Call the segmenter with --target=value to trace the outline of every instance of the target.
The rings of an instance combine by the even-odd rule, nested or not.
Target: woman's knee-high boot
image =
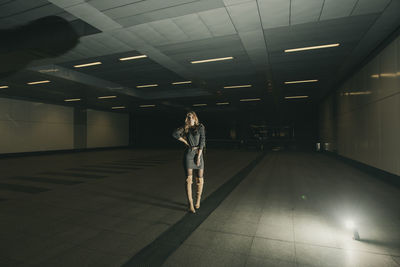
[[[193,205],[192,190],[192,176],[188,176],[186,180],[186,190],[188,199],[189,209],[190,212],[195,213],[195,210]]]
[[[198,177],[197,179],[196,177],[197,191],[197,197],[195,206],[197,210],[198,209],[200,208],[200,204],[202,192],[203,190],[204,178],[202,177]]]

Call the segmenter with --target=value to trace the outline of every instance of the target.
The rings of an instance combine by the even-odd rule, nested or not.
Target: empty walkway
[[[399,189],[390,186],[348,165],[326,155],[315,153],[284,151],[268,152],[264,155],[251,151],[217,150],[210,149],[205,156],[206,163],[204,200],[201,208],[196,215],[187,214],[180,150],[115,150],[8,159],[0,159],[0,167],[5,171],[0,180],[0,249],[0,266],[134,266],[140,263],[157,263],[166,266],[400,266],[400,199]],[[345,227],[346,220],[353,220],[361,237],[361,241],[352,240],[352,231]],[[156,247],[157,253],[145,254]]]

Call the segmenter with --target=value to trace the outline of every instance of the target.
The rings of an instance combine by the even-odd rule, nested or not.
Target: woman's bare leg
[[[199,169],[198,172],[198,177],[196,177],[197,193],[197,197],[195,206],[198,210],[200,206],[201,197],[203,189],[204,179],[203,175],[204,171],[204,169]]]
[[[192,186],[193,180],[192,182],[193,173],[193,169],[187,169],[186,189],[188,200],[189,206],[189,210],[193,213],[195,213],[195,210],[193,206],[192,190]]]

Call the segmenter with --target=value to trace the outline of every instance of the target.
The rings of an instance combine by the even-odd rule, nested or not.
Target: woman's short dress
[[[181,137],[186,139],[191,147],[186,147],[184,152],[183,159],[183,166],[185,170],[190,169],[204,169],[204,159],[203,157],[204,153],[201,154],[200,159],[200,165],[197,165],[198,151],[201,148],[204,152],[205,142],[205,128],[203,124],[198,124],[200,126],[191,128],[188,133],[185,133],[183,127],[177,128],[173,133],[173,137],[177,139]]]

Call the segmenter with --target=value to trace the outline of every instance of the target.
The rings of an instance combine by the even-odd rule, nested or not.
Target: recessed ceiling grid
[[[282,90],[283,94],[291,93],[297,89],[299,94],[310,93],[319,96],[322,90],[328,90],[335,79],[337,71],[345,63],[351,63],[359,58],[349,56],[355,51],[367,51],[363,46],[363,40],[370,40],[364,47],[380,40],[373,35],[382,27],[393,28],[398,19],[386,16],[396,5],[396,1],[386,0],[379,1],[369,0],[209,0],[145,0],[118,0],[114,1],[100,0],[73,0],[42,0],[38,1],[8,1],[1,6],[0,21],[9,26],[14,26],[25,23],[21,16],[28,20],[49,15],[59,14],[71,21],[78,18],[103,32],[82,37],[76,47],[62,56],[34,62],[29,66],[34,67],[43,65],[56,64],[66,67],[78,62],[83,64],[95,59],[103,60],[104,64],[74,71],[101,78],[128,88],[152,80],[156,83],[166,84],[175,79],[194,80],[194,84],[186,91],[179,89],[162,91],[160,87],[145,90],[143,95],[153,99],[187,97],[196,98],[203,94],[245,94],[257,89],[262,90],[266,89],[267,82],[271,78],[276,90]],[[133,63],[124,64],[107,62],[107,57],[121,53],[129,53],[133,51],[147,55],[153,63],[149,65]],[[329,42],[340,42],[340,47],[318,50],[297,52],[289,54],[282,51],[289,48],[323,44]],[[308,90],[306,85],[283,85],[284,81],[290,79],[308,79],[319,78],[318,83],[313,85],[314,91]],[[225,56],[232,56],[233,60],[192,65],[191,61]],[[251,89],[242,89],[234,91],[221,89],[225,85],[237,85],[252,83]]]

